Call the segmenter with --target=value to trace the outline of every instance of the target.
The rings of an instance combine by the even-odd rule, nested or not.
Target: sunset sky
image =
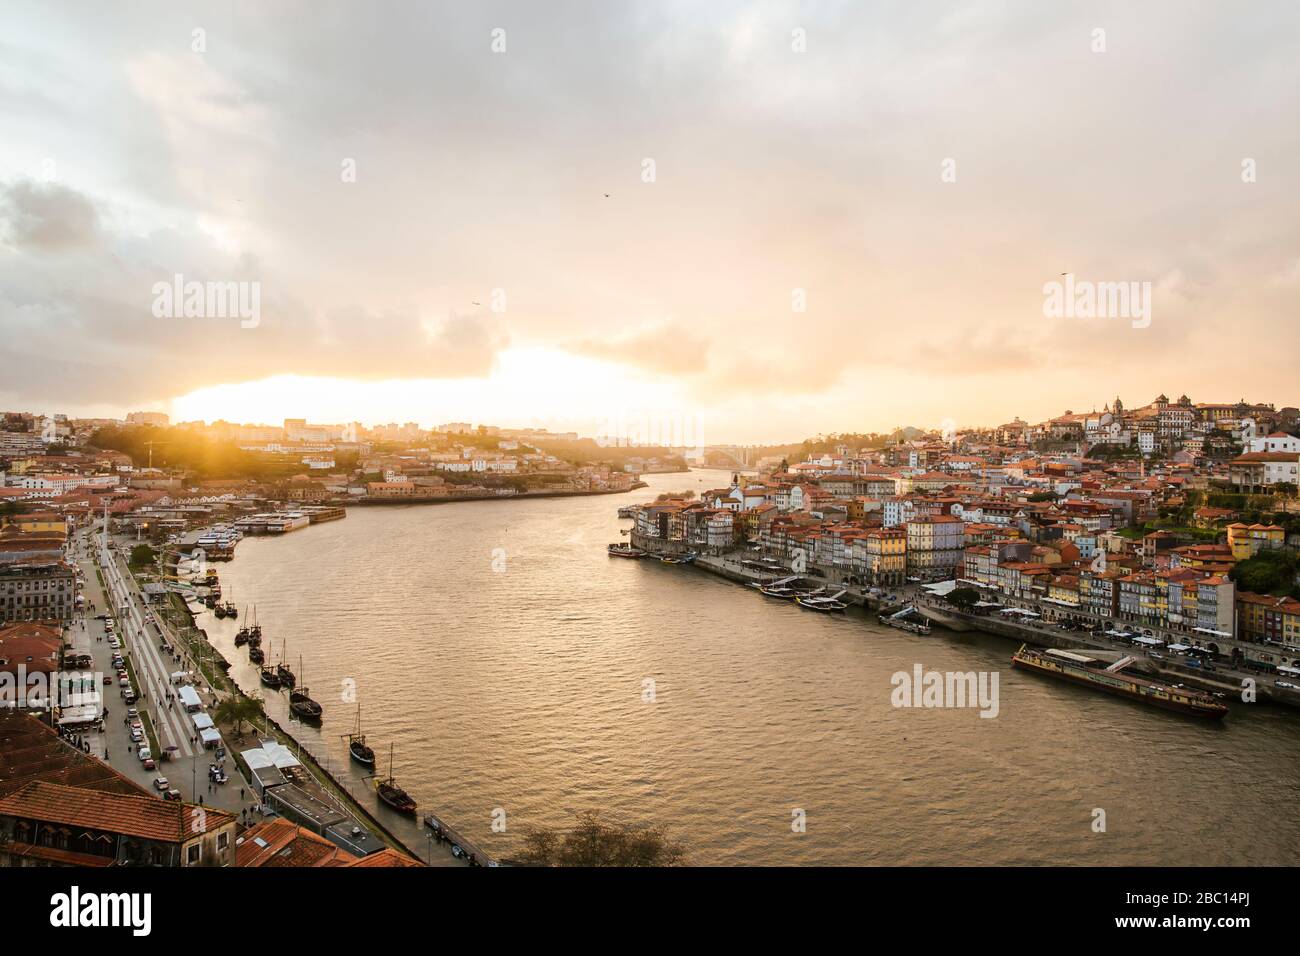
[[[94,416],[157,408],[178,419],[475,422],[591,431],[620,408],[699,416],[709,441],[790,441],[823,431],[986,424],[1186,392],[1195,400],[1299,403],[1300,287],[1300,8],[1293,4],[1113,3],[331,3],[179,2],[67,5],[45,1],[0,8],[0,406]],[[1078,280],[1152,283],[1152,321],[1045,318],[1043,286],[1068,272]],[[260,283],[260,321],[154,315],[154,285],[178,274],[195,281]]]

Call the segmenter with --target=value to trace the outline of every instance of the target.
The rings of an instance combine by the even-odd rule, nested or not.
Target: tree
[[[138,571],[149,566],[154,562],[155,554],[153,548],[147,544],[137,544],[132,549],[129,560],[129,565],[133,571]]]
[[[968,611],[979,601],[980,596],[976,589],[968,587],[957,587],[947,595],[947,601],[959,610]]]
[[[1300,594],[1300,587],[1296,586],[1297,558],[1295,552],[1282,549],[1261,551],[1255,556],[1234,566],[1229,575],[1240,591],[1283,596]]]
[[[262,710],[257,701],[239,694],[230,694],[218,703],[214,711],[214,718],[219,723],[233,724],[237,732],[242,732],[242,723],[247,722],[251,724],[262,715]]]
[[[685,845],[670,838],[662,827],[639,828],[627,824],[602,822],[596,812],[586,811],[578,814],[578,821],[574,828],[565,833],[549,828],[529,830],[525,836],[526,848],[520,858],[522,863],[544,866],[592,866],[657,867],[681,865],[685,859]]]

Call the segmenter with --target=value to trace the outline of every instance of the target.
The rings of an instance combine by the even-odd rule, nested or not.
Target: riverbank
[[[927,620],[951,632],[960,633],[973,630],[1012,641],[1062,649],[1090,648],[1134,657],[1156,675],[1212,692],[1223,693],[1240,700],[1243,688],[1253,686],[1256,699],[1291,709],[1300,709],[1300,689],[1279,688],[1261,675],[1218,663],[1212,671],[1183,664],[1176,660],[1152,658],[1145,650],[1084,631],[1069,631],[960,611],[937,600],[927,600],[919,587],[894,588],[899,599],[892,601],[872,595],[860,588],[835,583],[824,573],[818,576],[801,575],[809,580],[823,580],[826,586],[844,589],[841,601],[876,612],[912,603]],[[697,556],[693,566],[736,583],[744,584],[765,583],[792,575],[791,571],[761,571],[744,565],[742,558],[733,553]],[[690,550],[686,545],[633,533],[629,536],[632,544],[653,557],[680,555]]]
[[[253,726],[254,733],[257,729],[256,723],[260,723],[263,738],[270,737],[290,749],[319,785],[338,801],[345,811],[391,847],[418,859],[419,855],[402,841],[353,796],[346,786],[318,761],[312,752],[268,714],[260,699],[246,693],[228,673],[230,664],[221,652],[209,639],[206,630],[198,626],[195,614],[179,595],[172,594],[169,618],[183,613],[189,624],[183,628],[174,628],[173,632],[186,649],[210,687],[226,696],[233,695],[256,703],[260,711],[260,718]],[[249,790],[253,788],[252,773],[235,745],[243,742],[244,734],[231,724],[217,724],[229,746],[237,768]]]
[[[1163,677],[1177,680],[1208,691],[1227,693],[1239,700],[1247,681],[1251,682],[1258,699],[1293,709],[1300,709],[1300,690],[1276,687],[1262,675],[1218,662],[1212,671],[1183,664],[1168,657],[1153,658],[1148,651],[1085,631],[1066,631],[1043,625],[1036,625],[965,612],[933,601],[919,601],[916,606],[928,620],[954,632],[974,630],[1019,642],[1063,649],[1086,647],[1109,652],[1120,652],[1137,659]]]
[[[572,497],[585,497],[624,494],[648,486],[643,482],[639,482],[626,489],[577,490],[573,491],[530,491],[500,495],[495,494],[442,496],[361,497],[354,499],[339,499],[328,502],[337,505],[378,505],[447,504],[460,502],[530,500],[538,499]]]
[[[800,573],[784,568],[780,570],[760,570],[746,564],[747,557],[737,552],[719,554],[699,554],[691,564],[696,567],[728,580],[745,585],[766,583],[794,576],[810,581],[817,580],[825,587],[844,592],[839,599],[848,604],[877,612],[889,606],[900,604],[899,600],[889,601],[882,595],[874,595],[860,586],[842,582],[844,576],[830,569],[817,568],[815,573]],[[692,548],[682,543],[669,541],[632,532],[628,537],[632,546],[644,551],[653,558],[678,556],[693,552]],[[891,592],[896,593],[904,589],[894,588]]]

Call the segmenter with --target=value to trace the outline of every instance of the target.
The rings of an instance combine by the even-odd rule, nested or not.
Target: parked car
[[[130,732],[131,740],[136,743],[142,742],[144,736],[141,729],[133,727]]]
[[[129,708],[127,712],[127,717],[133,721],[139,717],[139,711],[135,708]]]
[[[166,791],[163,796],[163,799],[170,801],[181,801],[182,797],[178,790],[173,788]]]
[[[170,784],[166,777],[162,776],[158,776],[153,782],[153,786],[160,792],[164,792],[170,789]]]
[[[155,761],[151,758],[147,758],[142,761],[143,768],[147,770],[151,770],[156,769],[156,765]]]
[[[1295,685],[1287,681],[1277,680],[1275,682],[1275,686],[1290,689],[1294,689]]]
[[[148,746],[142,746],[138,748],[137,755],[141,761],[152,759],[152,752]]]

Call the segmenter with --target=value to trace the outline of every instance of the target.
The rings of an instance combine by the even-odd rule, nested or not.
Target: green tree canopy
[[[979,594],[976,589],[968,587],[958,587],[951,591],[947,596],[947,601],[954,606],[962,610],[968,610],[974,606],[979,600]]]

